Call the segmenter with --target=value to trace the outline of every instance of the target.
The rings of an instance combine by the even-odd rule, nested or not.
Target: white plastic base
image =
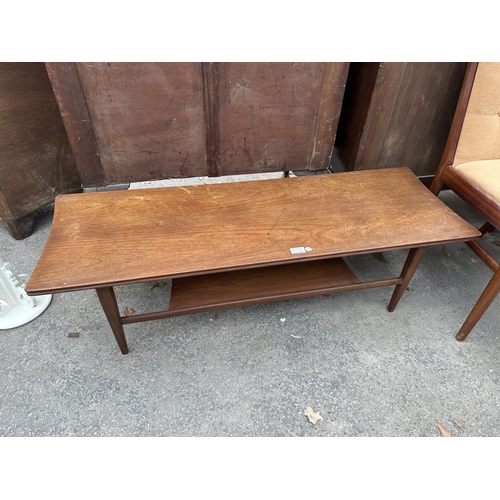
[[[14,307],[4,316],[0,318],[0,330],[4,330],[14,328],[25,324],[31,321],[43,313],[49,305],[52,299],[52,294],[48,295],[43,295],[31,298],[35,301],[35,307],[31,307],[20,305]]]

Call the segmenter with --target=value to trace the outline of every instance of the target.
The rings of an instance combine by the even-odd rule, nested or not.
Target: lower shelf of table
[[[396,278],[366,282],[361,282],[341,258],[308,261],[236,271],[231,271],[184,278],[173,279],[169,309],[166,311],[134,315],[120,318],[123,324],[132,323],[214,310],[245,306],[277,301],[303,298],[312,296],[399,284],[402,279]]]
[[[169,310],[178,310],[200,306],[213,307],[221,303],[267,301],[275,297],[278,301],[284,296],[310,292],[321,289],[353,284],[361,282],[349,268],[342,259],[330,259],[323,261],[315,261],[281,265],[186,278],[174,279],[172,283],[172,291]]]

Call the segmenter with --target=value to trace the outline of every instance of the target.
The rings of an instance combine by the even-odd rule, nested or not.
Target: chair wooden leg
[[[122,354],[127,354],[129,352],[122,324],[120,319],[120,315],[114,291],[112,287],[107,287],[103,288],[97,288],[96,291],[101,304]]]
[[[438,196],[441,190],[443,189],[444,185],[440,178],[441,177],[437,174],[436,174],[429,188],[430,191],[436,196]]]
[[[409,283],[414,273],[418,267],[428,247],[420,247],[418,248],[414,248],[410,250],[404,265],[401,275],[402,283],[396,286],[390,302],[388,306],[388,311],[393,312]]]
[[[456,339],[463,342],[468,335],[494,300],[500,291],[500,268],[498,268],[491,279],[464,323],[457,334]]]

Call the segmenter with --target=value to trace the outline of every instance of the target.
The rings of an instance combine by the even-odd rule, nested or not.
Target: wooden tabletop
[[[442,203],[406,168],[361,171],[302,177],[203,185],[61,195],[57,197],[52,228],[45,248],[26,288],[27,293],[35,295],[123,284],[290,262],[367,253],[469,240],[480,236],[479,232]]]

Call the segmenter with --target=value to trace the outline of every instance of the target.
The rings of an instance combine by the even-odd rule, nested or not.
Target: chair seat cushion
[[[492,160],[487,160],[473,161],[455,165],[453,167],[490,196],[500,203],[500,159],[496,159]]]

